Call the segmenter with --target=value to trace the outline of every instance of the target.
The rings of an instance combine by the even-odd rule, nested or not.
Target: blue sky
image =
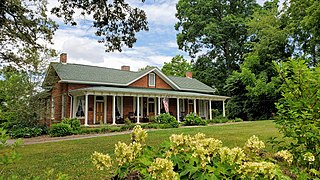
[[[176,34],[178,33],[174,28],[174,24],[178,21],[175,17],[176,10],[175,7],[177,0],[148,0],[144,3],[137,3],[139,0],[128,0],[129,4],[137,6],[146,11],[149,25],[149,31],[145,32],[139,32],[137,35],[137,42],[133,48],[126,48],[121,52],[113,52],[109,53],[105,52],[103,44],[99,44],[93,35],[95,31],[91,26],[92,26],[90,17],[85,17],[79,16],[76,20],[79,26],[73,27],[63,24],[62,20],[52,16],[50,17],[59,23],[60,27],[56,32],[54,39],[54,43],[53,47],[60,53],[64,52],[68,54],[68,62],[73,63],[93,65],[119,69],[123,65],[128,65],[135,71],[142,67],[149,65],[157,66],[161,68],[165,62],[169,62],[175,55],[183,54],[187,60],[189,58],[186,53],[178,49],[176,42]],[[58,2],[55,0],[49,0],[49,7],[55,6]],[[257,0],[260,4],[264,2],[264,0]],[[57,57],[54,61],[58,61]]]

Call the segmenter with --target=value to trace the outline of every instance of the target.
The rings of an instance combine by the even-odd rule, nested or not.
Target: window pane
[[[149,86],[155,86],[155,74],[154,73],[150,73],[149,76]]]

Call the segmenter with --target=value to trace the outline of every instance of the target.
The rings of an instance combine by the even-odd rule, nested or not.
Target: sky
[[[75,18],[79,25],[73,26],[65,25],[62,20],[52,15],[50,17],[58,23],[60,27],[55,34],[52,47],[58,51],[58,53],[67,53],[68,57],[68,63],[73,63],[99,66],[120,69],[122,65],[129,65],[133,71],[137,71],[138,69],[149,65],[161,68],[165,62],[170,62],[173,57],[177,55],[182,55],[189,60],[188,54],[178,49],[176,41],[176,34],[179,32],[174,29],[174,26],[177,21],[175,17],[177,0],[146,0],[146,2],[137,4],[138,0],[128,0],[129,3],[146,11],[148,21],[149,31],[143,31],[136,34],[137,40],[133,48],[124,48],[122,52],[106,52],[103,44],[97,42],[97,38],[94,35],[95,29],[91,27],[92,23],[90,17],[81,17]],[[58,4],[57,0],[49,0],[49,8]],[[266,0],[257,0],[258,3],[262,4]],[[58,57],[53,60],[55,61],[59,61]]]

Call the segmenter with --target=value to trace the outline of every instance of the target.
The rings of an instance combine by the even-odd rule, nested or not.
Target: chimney
[[[188,78],[192,78],[192,72],[186,72],[186,77]]]
[[[126,71],[130,71],[130,66],[123,65],[122,67],[121,65],[121,70]]]
[[[60,55],[60,63],[67,63],[67,53],[63,53],[61,54]]]

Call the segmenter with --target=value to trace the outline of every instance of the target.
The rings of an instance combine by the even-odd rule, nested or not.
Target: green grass
[[[30,145],[26,145],[18,148],[18,152],[21,154],[22,158],[14,164],[5,167],[3,175],[7,176],[14,174],[20,177],[40,176],[45,174],[45,171],[53,168],[56,173],[61,172],[69,175],[74,179],[103,179],[102,173],[97,170],[91,162],[90,156],[95,151],[112,154],[114,148],[114,144],[120,141],[129,143],[130,139],[130,134],[125,135],[120,135],[105,137],[100,137],[87,139],[56,142]],[[181,134],[181,133],[193,135],[199,132],[206,134],[207,136],[222,140],[225,146],[233,147],[236,146],[242,146],[249,137],[253,135],[257,135],[262,140],[266,141],[269,137],[276,136],[280,136],[272,121],[253,121],[251,122],[245,122],[238,124],[213,126],[171,129],[159,130],[148,132],[147,144],[153,146],[157,146],[172,134]]]

